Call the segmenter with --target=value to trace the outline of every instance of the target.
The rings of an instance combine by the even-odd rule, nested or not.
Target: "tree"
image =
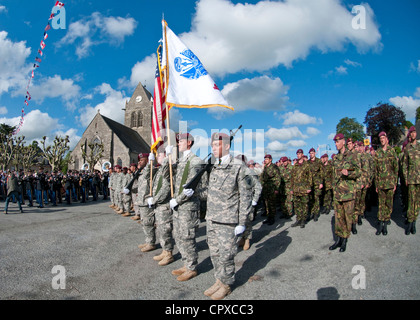
[[[87,145],[90,150],[88,153],[87,149],[86,144],[81,145],[82,156],[89,165],[89,169],[93,171],[94,167],[101,158],[102,158],[104,150],[104,145],[101,143],[96,142],[92,142]]]
[[[57,136],[55,138],[52,145],[46,145],[46,135],[41,142],[42,150],[44,158],[49,161],[53,171],[60,166],[65,154],[69,149],[69,135],[64,138]]]
[[[416,119],[415,117],[416,124],[420,119],[420,105],[416,110]]]
[[[38,141],[33,141],[33,143],[28,146],[24,146],[24,144],[22,145],[21,158],[22,156],[21,163],[22,165],[25,170],[29,169],[29,168],[37,163],[39,157],[42,152],[38,145]]]
[[[367,134],[372,136],[372,145],[379,145],[379,140],[378,136],[381,131],[386,132],[391,145],[397,144],[401,139],[404,132],[404,127],[406,120],[405,113],[401,109],[387,103],[383,103],[379,102],[376,107],[372,107],[367,113],[365,119],[365,123],[367,127]]]
[[[14,126],[13,128],[5,124],[0,124],[0,163],[3,170],[7,169],[13,160],[17,151],[19,150],[20,146],[25,138],[24,136],[17,137],[13,135]]]
[[[355,118],[351,118],[345,117],[340,120],[336,127],[336,132],[338,133],[342,133],[346,139],[351,137],[354,140],[359,141],[363,141],[364,137],[364,130],[363,125],[358,122]]]

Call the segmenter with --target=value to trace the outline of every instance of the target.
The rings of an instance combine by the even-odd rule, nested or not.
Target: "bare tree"
[[[42,141],[40,142],[42,147],[41,149],[43,153],[44,158],[49,161],[53,171],[60,166],[66,152],[70,149],[69,144],[69,135],[64,138],[57,136],[55,138],[52,145],[46,145],[46,136],[44,136]]]
[[[15,137],[12,132],[6,132],[0,131],[0,162],[3,170],[7,169],[12,162],[16,153],[19,149],[25,138],[24,136]]]
[[[33,141],[33,143],[28,146],[24,146],[24,142],[22,146],[21,157],[21,163],[24,169],[26,170],[37,163],[38,162],[38,158],[41,152],[41,150],[38,145],[38,141]]]
[[[89,168],[93,171],[94,167],[103,156],[104,149],[104,145],[102,143],[92,142],[87,145],[89,149],[89,153],[85,144],[81,145],[82,156],[89,165]]]

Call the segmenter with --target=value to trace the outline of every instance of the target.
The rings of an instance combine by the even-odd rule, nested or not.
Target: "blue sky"
[[[161,20],[163,15],[169,26],[200,59],[235,111],[218,108],[206,109],[172,109],[170,118],[186,122],[188,128],[199,136],[197,146],[205,146],[212,131],[243,127],[235,145],[235,153],[243,152],[250,158],[261,162],[265,153],[271,153],[275,160],[284,155],[294,158],[297,149],[302,148],[306,154],[313,147],[323,153],[329,145],[334,153],[332,139],[336,125],[342,117],[356,118],[362,125],[367,111],[381,101],[394,104],[406,111],[407,119],[414,122],[415,109],[420,105],[420,44],[418,40],[420,4],[417,0],[390,1],[380,0],[360,2],[332,0],[245,1],[213,0],[187,1],[156,0],[118,1],[93,1],[65,0],[65,29],[49,29],[42,60],[29,89],[32,96],[29,106],[24,106],[26,88],[44,30],[55,1],[0,0],[0,122],[17,126],[23,106],[27,115],[20,132],[29,141],[47,136],[51,142],[56,135],[69,135],[73,147],[97,111],[117,121],[123,122],[123,108],[140,80],[152,94],[156,61],[156,48],[162,35]]]

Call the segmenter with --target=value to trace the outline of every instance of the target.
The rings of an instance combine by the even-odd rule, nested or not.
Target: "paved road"
[[[205,237],[205,221],[200,224],[198,242],[199,256],[198,277],[181,284],[169,272],[181,266],[180,253],[175,249],[175,263],[161,268],[151,258],[161,250],[143,254],[136,246],[144,241],[141,224],[115,214],[106,200],[84,204],[62,205],[43,209],[26,208],[23,214],[18,213],[17,205],[11,204],[8,215],[0,213],[0,300],[64,300],[68,299],[91,300],[208,300],[202,292],[214,283],[213,272]],[[358,229],[358,234],[351,236],[345,253],[327,250],[332,243],[332,215],[321,215],[318,222],[310,221],[304,229],[291,228],[292,220],[277,220],[273,226],[263,225],[261,216],[255,221],[252,245],[249,251],[240,251],[236,258],[237,281],[233,291],[225,300],[280,300],[297,299],[301,300],[332,299],[356,300],[363,299],[420,299],[420,243],[419,234],[406,236],[404,232],[404,221],[398,207],[394,213],[388,236],[375,236],[376,211],[375,207]],[[65,289],[53,289],[54,277],[66,274]],[[55,266],[63,266],[65,270],[52,271]]]

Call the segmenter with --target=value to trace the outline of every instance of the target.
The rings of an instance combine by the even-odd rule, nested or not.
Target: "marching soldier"
[[[376,150],[375,160],[375,171],[376,191],[378,195],[378,229],[375,235],[381,235],[379,234],[387,235],[387,225],[389,224],[393,208],[393,202],[394,194],[398,181],[398,158],[394,149],[389,146],[387,135],[385,132],[381,132],[379,136],[381,147]]]
[[[350,236],[353,220],[355,197],[357,178],[361,175],[360,170],[359,161],[356,154],[347,150],[346,151],[344,135],[339,132],[334,138],[334,139],[338,153],[334,158],[333,163],[333,190],[334,198],[335,220],[335,234],[337,238],[335,243],[329,247],[329,250],[334,250],[340,246],[340,252],[345,252],[348,239]]]
[[[290,193],[293,197],[294,211],[295,209],[296,219],[295,223],[290,226],[294,227],[299,226],[304,229],[307,218],[308,210],[309,193],[311,192],[312,180],[312,176],[308,162],[303,159],[303,151],[304,150],[300,149],[296,151],[297,156],[297,160],[296,164],[292,167],[291,182],[291,189]]]
[[[407,235],[416,233],[416,221],[419,214],[420,206],[420,145],[416,139],[417,135],[415,127],[413,125],[408,132],[409,141],[404,149],[403,163],[402,168],[405,182],[408,189],[407,222],[407,227],[405,233]]]
[[[317,221],[320,213],[320,198],[322,194],[324,174],[323,169],[322,163],[320,159],[316,157],[316,152],[314,148],[311,148],[309,152],[311,158],[306,162],[309,164],[310,170],[312,174],[312,181],[311,192],[309,195],[309,204],[308,202],[310,217],[315,221]]]
[[[163,147],[158,149],[157,156],[157,162],[159,165],[153,176],[153,181],[152,196],[147,199],[148,207],[154,210],[154,212],[157,228],[157,233],[162,250],[161,254],[153,257],[154,261],[158,261],[158,266],[164,266],[173,262],[174,260],[172,253],[174,246],[174,240],[172,236],[173,224],[173,218],[172,211],[170,208],[169,203],[171,195],[170,183],[169,162],[168,158],[165,155],[165,151]],[[149,160],[154,161],[154,154],[150,153]]]
[[[267,220],[263,222],[269,225],[274,224],[276,212],[276,204],[277,196],[279,192],[281,181],[280,173],[278,167],[272,163],[272,156],[268,154],[264,156],[264,168],[262,173],[260,177],[261,180],[263,201],[265,202],[265,206],[267,213]]]
[[[204,162],[198,157],[192,153],[191,149],[194,143],[194,139],[192,135],[187,133],[177,135],[177,139],[179,151],[182,155],[176,165],[176,174],[174,178],[174,196],[170,201],[170,206],[173,211],[174,235],[175,240],[182,257],[183,267],[172,271],[172,274],[176,276],[178,281],[187,281],[197,276],[198,255],[196,245],[196,233],[198,229],[200,208],[200,200],[198,196],[199,192],[196,193],[191,190],[184,190],[184,185],[194,177],[200,170]],[[167,155],[170,156],[172,152],[172,146],[168,146],[166,150]]]
[[[231,291],[231,287],[235,279],[235,267],[234,258],[237,252],[237,239],[245,230],[245,226],[252,208],[252,196],[251,177],[247,176],[247,169],[244,163],[230,155],[230,136],[222,133],[214,133],[211,138],[211,143],[213,154],[220,161],[212,169],[209,176],[209,181],[207,191],[207,207],[208,209],[206,217],[207,227],[207,239],[210,251],[210,255],[214,270],[216,280],[215,284],[206,290],[204,294],[214,300],[220,300],[227,296]]]

